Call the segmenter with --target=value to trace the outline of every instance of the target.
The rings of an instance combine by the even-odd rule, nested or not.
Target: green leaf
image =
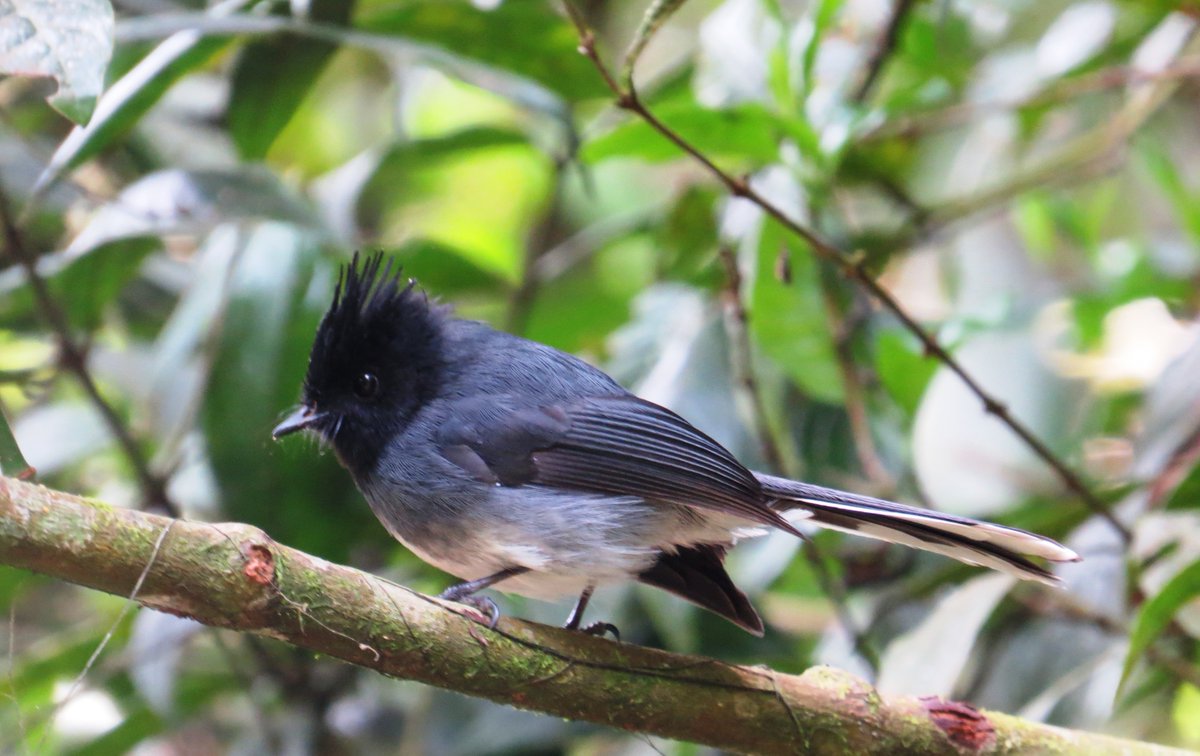
[[[125,717],[120,724],[95,738],[62,750],[64,754],[84,756],[121,756],[135,750],[137,745],[170,728],[173,723],[166,720],[134,694],[120,697]],[[184,677],[174,714],[181,719],[200,711],[220,695],[238,691],[243,692],[241,680],[233,674],[215,674],[194,673]]]
[[[105,73],[113,51],[113,10],[108,0],[21,0],[0,4],[0,75],[11,75],[53,78],[57,83],[57,91],[48,99],[51,105],[77,124],[87,123],[103,88]]]
[[[649,230],[655,243],[653,249],[658,261],[659,275],[673,280],[684,280],[716,290],[722,282],[721,267],[714,262],[718,245],[717,209],[720,195],[714,186],[697,184],[690,187],[679,196],[661,220],[651,224]],[[641,233],[642,229],[635,226],[634,233]]]
[[[768,69],[767,84],[776,105],[782,112],[794,113],[803,110],[799,104],[802,95],[793,84],[793,69],[789,48],[795,37],[781,31],[791,26],[778,0],[765,0],[762,4],[763,10],[779,30],[776,41],[766,53],[766,60]]]
[[[912,12],[908,16],[895,53],[888,60],[886,74],[880,81],[879,93],[873,100],[883,104],[889,113],[901,114],[939,104],[948,104],[977,76],[976,67],[986,59],[983,52],[974,46],[978,37],[965,15],[954,13],[932,13]]]
[[[156,236],[178,233],[202,234],[223,223],[239,220],[278,220],[317,232],[321,231],[320,222],[312,209],[299,197],[282,184],[272,172],[260,166],[247,166],[242,168],[192,171],[170,169],[150,173],[122,190],[117,199],[102,207],[72,242],[69,251],[73,254],[81,254],[98,245],[122,238]]]
[[[48,282],[56,301],[62,304],[73,327],[89,331],[99,325],[104,312],[134,276],[147,256],[162,246],[157,237],[180,233],[202,235],[223,223],[242,220],[280,220],[321,234],[314,212],[265,169],[251,167],[239,170],[189,171],[167,170],[149,174],[125,189],[115,200],[102,207],[74,240],[66,252],[43,256],[39,261],[38,270]],[[0,313],[9,318],[32,312],[35,300],[16,269],[0,276]]]
[[[1172,709],[1173,719],[1185,747],[1200,748],[1200,687],[1185,682],[1177,689]]]
[[[634,66],[641,54],[653,36],[678,8],[682,6],[686,0],[654,0],[647,9],[638,27],[634,33],[634,37],[624,57],[622,65],[622,76],[625,82],[632,82]]]
[[[229,132],[243,160],[261,160],[291,118],[337,48],[333,43],[290,34],[283,34],[276,37],[250,43],[242,50],[233,69],[228,110]],[[309,6],[309,17],[312,21],[343,25],[349,20],[355,3],[342,0],[317,0]]]
[[[925,357],[921,345],[911,333],[895,329],[879,331],[875,344],[875,361],[878,377],[886,391],[910,416],[914,415],[926,388],[936,371],[938,364],[936,360]]]
[[[764,220],[755,252],[756,271],[749,301],[752,333],[763,350],[802,390],[813,398],[832,403],[841,403],[843,396],[843,389],[834,346],[820,287],[818,264],[807,249],[793,251],[794,240],[775,220]],[[780,253],[789,255],[792,274],[790,284],[779,281],[774,274]]]
[[[1178,165],[1161,144],[1147,138],[1137,142],[1137,150],[1146,169],[1170,202],[1181,225],[1195,241],[1200,242],[1200,193],[1193,192],[1185,183],[1179,172]]]
[[[878,678],[880,689],[895,694],[951,696],[987,619],[1017,581],[1012,575],[985,573],[971,579],[939,598],[937,605],[918,625],[889,643],[882,656]]]
[[[77,259],[52,280],[51,289],[56,299],[65,307],[70,322],[77,328],[90,331],[99,326],[105,309],[122,293],[127,283],[135,277],[145,259],[160,246],[156,239],[128,238],[103,244],[88,254]]]
[[[527,137],[518,131],[489,126],[467,127],[445,135],[421,139],[400,141],[389,148],[380,159],[371,175],[364,184],[357,199],[356,218],[361,225],[373,227],[378,224],[382,213],[397,200],[397,187],[408,186],[412,172],[437,165],[441,161],[454,158],[475,151],[527,143]]]
[[[639,276],[638,266],[630,264],[630,255],[647,266],[651,260],[650,251],[643,245],[630,245],[617,242],[598,252],[588,264],[577,267],[556,280],[554,286],[541,289],[531,307],[523,335],[569,352],[605,353],[608,337],[629,319],[630,301],[639,286],[645,286],[648,282]],[[614,276],[619,276],[624,287],[614,284]]]
[[[810,7],[811,25],[808,30],[808,35],[802,46],[801,59],[801,84],[805,96],[810,94],[816,83],[815,70],[817,58],[821,44],[825,38],[825,33],[836,17],[842,5],[842,0],[821,0]]]
[[[9,424],[8,417],[8,411],[4,404],[0,401],[0,474],[11,477],[24,478],[30,477],[36,473],[33,467],[25,460]]]
[[[1013,222],[1026,247],[1038,261],[1050,262],[1053,258],[1058,242],[1053,213],[1044,192],[1032,191],[1014,199]]]
[[[332,265],[321,254],[311,235],[282,224],[261,224],[245,234],[241,254],[234,271],[224,325],[201,415],[213,470],[220,487],[223,516],[258,525],[282,541],[332,560],[345,561],[353,548],[375,539],[377,546],[385,543],[386,533],[373,520],[349,478],[333,458],[294,438],[278,444],[271,440],[271,430],[283,414],[297,403],[317,324],[330,302],[335,275]]]
[[[53,298],[66,313],[68,322],[76,329],[90,330],[99,325],[104,311],[117,297],[139,269],[145,258],[159,247],[157,241],[141,237],[129,237],[104,241],[82,255],[61,254],[42,258],[38,267],[47,283]],[[0,293],[5,295],[0,302],[0,313],[8,319],[32,314],[36,308],[32,290],[20,279],[6,279],[0,286]]]
[[[717,110],[706,108],[691,100],[666,103],[652,107],[654,114],[708,157],[741,158],[763,163],[777,160],[778,145],[785,128],[779,119],[760,105],[748,104]],[[644,121],[639,119],[628,121],[585,144],[581,152],[581,159],[593,163],[616,157],[630,157],[650,161],[664,161],[680,158],[684,153]]]
[[[1182,606],[1200,596],[1200,560],[1179,571],[1157,594],[1152,596],[1144,603],[1139,611],[1130,634],[1129,644],[1118,692],[1123,688],[1136,663],[1150,646],[1169,625],[1177,612]]]
[[[1176,509],[1191,509],[1200,508],[1200,464],[1193,464],[1178,485],[1170,494],[1166,501],[1165,509],[1171,510]]]
[[[101,96],[87,126],[77,126],[57,148],[34,188],[34,193],[40,195],[68,171],[94,156],[134,126],[174,83],[186,74],[205,63],[228,43],[227,39],[201,36],[193,32],[180,32],[163,41]]]
[[[1116,308],[1136,300],[1156,297],[1171,306],[1179,306],[1188,301],[1194,293],[1194,286],[1189,280],[1170,276],[1157,269],[1145,250],[1138,248],[1128,249],[1128,259],[1123,270],[1113,279],[1105,289],[1077,295],[1072,303],[1072,314],[1081,345],[1091,348],[1100,344],[1105,334],[1105,317]]]
[[[607,91],[593,67],[578,51],[579,40],[574,27],[542,0],[508,0],[492,10],[481,10],[465,0],[414,0],[358,21],[356,26],[366,31],[396,35],[433,44],[464,58],[471,59],[521,75],[572,101],[605,95]]]
[[[415,239],[394,250],[388,251],[403,267],[404,275],[415,278],[423,289],[439,297],[451,297],[467,293],[493,293],[502,288],[504,282],[492,273],[472,263],[469,256],[459,249],[427,239]]]
[[[553,166],[545,154],[526,143],[497,144],[486,149],[465,149],[447,154],[435,164],[416,158],[408,171],[401,171],[407,159],[417,157],[411,152],[390,162],[386,170],[396,178],[373,180],[365,198],[366,214],[360,213],[359,220],[369,233],[387,243],[410,237],[425,238],[462,252],[474,265],[498,274],[511,284],[520,278],[530,231],[541,216],[554,175]]]

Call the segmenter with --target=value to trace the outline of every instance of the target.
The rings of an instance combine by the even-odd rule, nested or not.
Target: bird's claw
[[[439,599],[450,601],[464,605],[474,610],[478,622],[485,625],[490,629],[495,629],[501,616],[501,612],[495,601],[486,596],[468,594],[464,595],[460,592],[455,590],[455,586],[438,595]]]
[[[616,641],[620,642],[620,634],[618,628],[613,624],[608,622],[598,621],[589,624],[581,628],[578,628],[580,632],[598,637],[602,637],[610,633]]]

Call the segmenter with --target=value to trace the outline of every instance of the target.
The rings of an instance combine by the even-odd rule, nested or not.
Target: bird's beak
[[[324,416],[309,406],[301,406],[276,426],[272,432],[273,439],[277,440],[286,435],[309,428]]]

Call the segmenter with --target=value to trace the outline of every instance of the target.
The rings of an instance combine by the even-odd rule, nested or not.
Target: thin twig
[[[660,756],[666,756],[665,752],[663,751],[655,745],[650,735],[643,733],[638,733],[640,739],[644,741],[648,747],[652,749],[657,754]]]
[[[283,739],[271,724],[267,709],[262,703],[254,680],[248,675],[230,647],[224,640],[219,629],[209,628],[210,637],[224,660],[230,674],[238,680],[250,706],[254,711],[254,719],[261,729],[261,734],[270,753],[281,753]]]
[[[227,318],[234,291],[234,281],[237,268],[246,248],[246,244],[241,226],[234,224],[232,250],[221,281],[217,304],[199,347],[199,374],[192,392],[187,398],[178,420],[162,439],[153,464],[159,470],[169,471],[177,469],[184,451],[183,444],[194,427],[204,404],[221,347]]]
[[[136,654],[128,647],[106,659],[103,664],[95,664],[87,676],[93,689],[105,689],[119,675],[128,675],[131,667],[136,663],[149,663],[161,658],[161,655],[177,647],[177,639],[168,636],[158,638],[139,649]],[[33,731],[49,726],[49,722],[57,715],[58,711],[56,707],[51,709],[39,708],[27,721],[24,730]],[[1,733],[0,738],[0,754],[7,754],[14,751],[22,742],[27,749],[26,735],[20,733],[15,737],[6,740],[3,736],[11,733]],[[38,663],[35,659],[32,664]]]
[[[753,368],[748,333],[749,316],[742,295],[742,279],[733,250],[723,246],[718,253],[726,273],[725,299],[726,303],[726,328],[730,344],[730,360],[735,379],[744,390],[752,406],[756,430],[766,462],[774,470],[786,474],[787,467],[769,420]],[[846,588],[843,582],[829,571],[820,548],[810,539],[805,539],[801,546],[802,553],[811,566],[818,584],[833,607],[839,622],[852,641],[856,650],[872,669],[877,671],[879,667],[878,654],[865,631],[860,628],[849,610]]]
[[[616,82],[596,50],[594,34],[573,4],[566,1],[565,6],[581,37],[580,52],[590,59],[612,93],[618,106],[636,115],[678,148],[705,167],[733,196],[748,200],[789,231],[807,243],[814,253],[833,264],[846,277],[857,282],[921,342],[926,355],[935,359],[956,375],[981,403],[984,411],[1010,428],[1094,513],[1107,521],[1127,544],[1132,540],[1132,533],[1087,486],[1082,479],[1000,401],[991,394],[932,336],[903,308],[893,295],[870,274],[862,256],[849,254],[834,246],[795,220],[755,189],[746,177],[736,177],[720,168],[706,155],[649,111],[633,89],[623,89]]]
[[[63,697],[56,703],[47,719],[52,720],[71,700],[92,668],[111,640],[117,629],[132,609],[142,607],[136,600],[150,571],[156,560],[166,538],[177,520],[171,519],[163,527],[143,568],[119,613]],[[42,733],[33,752],[41,752],[42,746],[50,728],[48,726]]]
[[[856,329],[852,317],[845,312],[836,292],[836,282],[822,272],[818,281],[833,337],[834,352],[843,386],[844,402],[856,454],[861,468],[873,487],[872,494],[886,497],[895,487],[895,481],[880,458],[870,425],[866,404],[866,392],[860,368],[853,356],[853,342]]]
[[[724,289],[725,309],[725,324],[729,347],[731,368],[735,382],[743,389],[751,408],[757,437],[760,443],[764,459],[770,469],[783,472],[786,468],[783,456],[773,434],[771,425],[753,368],[748,331],[748,313],[742,295],[742,277],[738,268],[735,254],[727,246],[719,249],[719,257],[725,269],[726,281]]]
[[[781,704],[787,712],[793,727],[793,730],[799,739],[801,733],[801,726],[795,711],[785,696],[782,695],[779,688],[778,673],[773,670],[769,670],[771,680],[774,691]]]
[[[893,234],[887,244],[874,246],[875,253],[882,255],[926,241],[954,222],[989,211],[996,211],[1007,206],[1014,196],[1033,188],[1064,187],[1103,175],[1115,169],[1123,156],[1122,147],[1129,137],[1156,112],[1179,84],[1184,74],[1200,74],[1200,56],[1194,54],[1197,32],[1194,26],[1183,49],[1192,52],[1177,65],[1154,72],[1127,69],[1130,84],[1155,84],[1151,86],[1130,87],[1127,102],[1110,117],[1069,142],[1049,156],[1042,158],[1035,168],[1015,174],[1000,184],[986,187],[967,196],[912,209],[909,231]],[[1114,78],[1110,75],[1084,82],[1078,92],[1094,88],[1099,84],[1109,85]],[[969,114],[975,106],[964,106],[962,113]],[[865,134],[858,141],[869,141],[872,134]],[[887,192],[877,177],[872,180]]]
[[[1053,106],[1085,95],[1098,93],[1119,87],[1146,84],[1168,80],[1200,77],[1200,57],[1187,57],[1156,71],[1148,71],[1127,65],[1113,66],[1065,80],[1058,80],[1055,84],[1030,95],[1017,98],[982,102],[958,102],[939,109],[922,112],[884,122],[859,136],[860,141],[872,142],[884,139],[901,138],[911,139],[926,133],[963,125],[980,116],[1030,108]]]
[[[1035,615],[1079,622],[1089,624],[1107,634],[1128,639],[1130,630],[1126,624],[1114,618],[1080,602],[1065,592],[1039,589],[1034,591],[1022,590],[1013,592],[1013,596],[1018,603]],[[1179,680],[1200,687],[1200,668],[1185,658],[1164,649],[1161,643],[1157,642],[1145,648],[1145,656],[1151,663],[1164,668]],[[1179,634],[1186,635],[1179,625],[1173,621],[1170,629]]]
[[[528,321],[542,281],[536,272],[540,259],[554,249],[561,230],[561,217],[566,175],[570,161],[566,156],[555,160],[554,185],[550,202],[541,222],[530,240],[529,248],[525,254],[520,282],[510,296],[506,327],[509,332],[523,334],[528,326]]]
[[[57,302],[37,269],[37,261],[27,248],[4,191],[0,187],[0,220],[2,224],[7,252],[24,270],[38,307],[54,332],[58,343],[61,364],[75,376],[127,457],[139,481],[144,502],[148,506],[157,507],[174,516],[180,515],[178,509],[167,495],[164,481],[152,472],[142,451],[117,413],[101,394],[88,368],[85,351],[75,341],[66,315]]]
[[[659,209],[653,203],[648,207],[639,208],[635,213],[605,217],[581,229],[538,256],[530,272],[540,287],[556,280],[588,260],[610,242],[624,235],[648,228],[650,224],[649,217]]]
[[[1200,460],[1200,426],[1196,426],[1186,438],[1177,445],[1161,468],[1147,483],[1147,509],[1159,509],[1166,506],[1171,496],[1185,480]]]
[[[15,648],[16,626],[16,609],[17,603],[15,599],[10,603],[9,618],[9,631],[7,649],[8,672],[7,679],[9,689],[5,696],[11,700],[13,705],[18,733],[22,750],[27,752],[27,742],[28,736],[15,679]]]
[[[915,0],[896,0],[892,12],[869,57],[859,84],[852,98],[855,103],[862,103],[867,99],[887,61],[896,47],[904,24],[910,11],[915,4]]]
[[[849,609],[845,584],[829,570],[821,550],[812,540],[806,538],[801,545],[801,552],[812,569],[818,585],[833,607],[839,623],[851,639],[854,649],[869,666],[874,673],[880,669],[880,657],[865,629],[861,629]]]

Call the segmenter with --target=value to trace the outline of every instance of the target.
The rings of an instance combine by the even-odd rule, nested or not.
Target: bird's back
[[[446,362],[442,396],[453,396],[513,394],[533,398],[540,402],[550,403],[590,396],[624,395],[629,392],[607,375],[581,359],[549,346],[493,329],[486,324],[474,321],[451,319],[446,324],[443,333]]]

